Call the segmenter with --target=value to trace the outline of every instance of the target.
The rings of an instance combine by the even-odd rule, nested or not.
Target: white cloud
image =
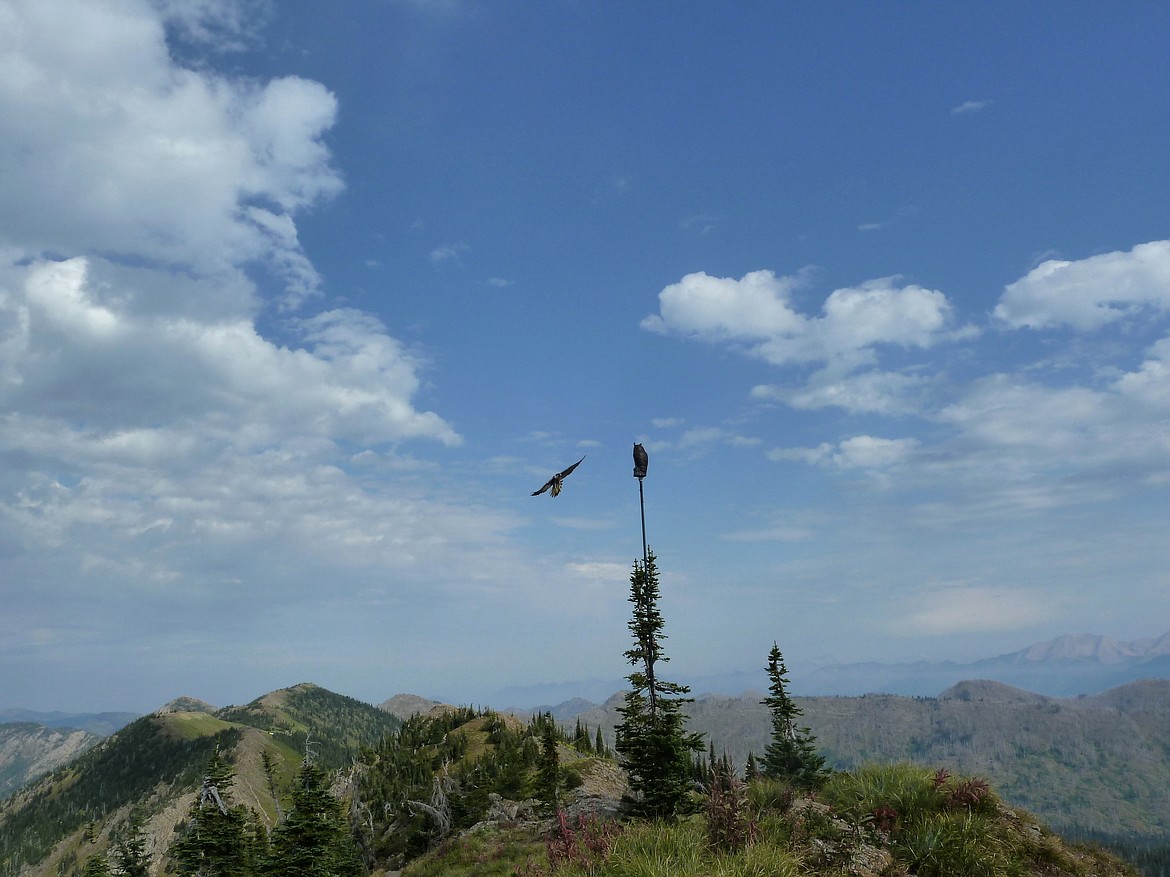
[[[970,336],[971,329],[952,329],[953,309],[944,294],[915,285],[899,286],[894,278],[875,279],[855,287],[835,290],[826,299],[818,316],[807,316],[793,307],[792,292],[807,284],[807,273],[778,279],[771,271],[755,271],[738,280],[693,273],[659,293],[660,313],[643,319],[643,328],[660,333],[675,333],[717,343],[728,343],[777,367],[821,362],[825,366],[801,389],[761,386],[752,391],[755,398],[777,400],[799,407],[812,408],[836,405],[856,410],[881,411],[908,410],[912,393],[922,385],[919,378],[873,369],[883,348],[894,347],[905,351],[929,349],[941,341]]]
[[[786,387],[778,385],[758,385],[752,388],[750,395],[757,400],[782,402],[796,409],[813,410],[836,406],[853,412],[867,412],[886,415],[912,413],[921,410],[927,392],[933,384],[931,380],[918,375],[872,370],[843,375],[837,370],[827,368],[814,372],[802,387]]]
[[[1054,387],[1000,373],[973,383],[962,398],[939,412],[938,420],[959,429],[955,442],[965,448],[967,465],[982,460],[999,472],[999,482],[1011,475],[1073,473],[1107,475],[1114,491],[1125,488],[1135,480],[1162,479],[1170,470],[1170,435],[1165,428],[1166,417],[1170,417],[1170,370],[1167,366],[1170,340],[1164,339],[1152,347],[1146,360],[1134,371],[1124,373],[1101,385]]]
[[[629,565],[615,562],[597,561],[581,561],[567,564],[567,568],[577,577],[604,583],[624,583],[628,582],[631,572]]]
[[[429,257],[432,263],[439,264],[446,262],[452,262],[459,263],[461,260],[461,254],[469,249],[468,244],[461,242],[442,245],[435,248],[430,252]]]
[[[247,262],[264,261],[283,277],[298,298],[314,290],[317,280],[299,249],[290,216],[341,191],[342,183],[320,138],[336,118],[336,100],[322,85],[292,76],[261,83],[180,67],[169,56],[162,22],[147,4],[131,0],[83,5],[56,0],[7,0],[0,9],[0,112],[7,121],[0,129],[0,240],[33,253],[98,254],[177,266],[200,275],[229,275]],[[213,11],[233,9],[233,3],[200,5],[204,22]]]
[[[1064,326],[1089,331],[1151,309],[1163,312],[1170,308],[1170,241],[1154,241],[1138,245],[1128,252],[1111,252],[1076,261],[1047,260],[1019,280],[1007,286],[994,312],[995,317],[1010,327],[1040,329]]]
[[[976,113],[982,111],[993,103],[989,100],[968,100],[952,108],[951,115],[960,115]]]
[[[754,271],[739,280],[712,277],[703,272],[686,275],[682,280],[663,289],[659,294],[660,312],[641,321],[644,328],[665,334],[671,332],[693,335],[713,340],[732,339],[760,339],[783,333],[794,333],[800,330],[802,319],[789,305],[789,295],[801,284],[797,278],[777,278],[772,271]]]
[[[295,307],[316,291],[320,279],[298,240],[295,216],[342,189],[320,136],[334,123],[336,100],[319,84],[291,76],[262,83],[180,66],[169,52],[164,25],[183,27],[188,40],[246,37],[251,6],[217,0],[165,5],[169,19],[145,2],[64,3],[59,0],[0,0],[0,229],[0,517],[6,577],[19,577],[39,557],[37,580],[60,600],[100,591],[114,615],[127,611],[122,596],[182,587],[183,598],[201,606],[231,600],[240,580],[261,603],[278,587],[308,595],[343,568],[356,579],[393,569],[404,583],[439,565],[470,586],[516,563],[503,535],[517,523],[508,516],[464,501],[453,504],[412,484],[417,465],[397,452],[402,443],[420,440],[451,446],[462,439],[442,417],[415,405],[426,363],[367,312],[343,308],[284,318],[281,344],[262,334],[255,317],[268,296]],[[281,290],[266,294],[249,275],[259,262],[284,281]]]
[[[1122,396],[1133,401],[1139,406],[1138,410],[1156,413],[1166,413],[1170,403],[1170,338],[1164,338],[1153,345],[1147,352],[1147,357],[1136,371],[1124,374],[1116,380],[1115,388]]]
[[[720,445],[735,447],[753,447],[761,444],[760,439],[742,434],[720,427],[696,427],[684,431],[675,441],[642,442],[650,449],[658,452],[670,449],[689,452],[693,454],[702,453],[713,446]]]
[[[2,345],[21,354],[6,365],[3,397],[7,410],[29,417],[62,417],[66,424],[81,417],[88,425],[111,429],[181,420],[211,429],[229,420],[237,425],[234,440],[244,449],[261,447],[283,436],[316,436],[385,444],[412,438],[433,438],[453,445],[459,438],[435,413],[414,411],[410,399],[418,389],[417,362],[370,316],[351,310],[335,310],[300,321],[302,349],[279,348],[259,335],[250,321],[239,317],[205,322],[178,315],[133,313],[115,289],[98,290],[88,277],[88,259],[77,258],[62,262],[37,262],[25,269],[24,283],[4,288],[0,308],[10,329]]]
[[[768,458],[775,461],[791,460],[842,469],[861,469],[872,470],[889,468],[905,462],[919,446],[918,440],[911,438],[887,439],[866,435],[859,435],[842,441],[836,444],[824,443],[814,448],[792,448],[774,449],[767,454]]]
[[[834,290],[825,300],[820,317],[807,317],[790,307],[790,294],[805,282],[802,277],[776,278],[771,271],[756,271],[738,281],[727,278],[712,278],[702,273],[689,275],[660,293],[660,314],[645,318],[642,325],[653,331],[695,335],[707,339],[751,342],[750,352],[774,364],[835,361],[861,362],[873,359],[872,347],[882,344],[927,348],[939,340],[950,319],[951,307],[942,293],[915,286],[896,287],[890,278],[870,281],[858,287]]]

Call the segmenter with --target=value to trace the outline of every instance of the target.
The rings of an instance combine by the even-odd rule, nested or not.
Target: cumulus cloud
[[[340,192],[343,184],[321,139],[336,117],[336,99],[320,84],[293,76],[260,83],[178,66],[169,55],[163,21],[147,3],[128,1],[82,5],[57,0],[7,0],[0,11],[0,104],[7,122],[0,129],[0,240],[34,253],[95,254],[151,261],[205,275],[231,272],[250,262],[266,263],[300,297],[315,292],[318,281],[298,247],[290,216]],[[228,10],[234,5],[206,3],[203,21],[217,9]]]
[[[5,532],[5,577],[20,575],[24,558],[54,556],[37,574],[46,588],[106,588],[111,608],[136,588],[170,588],[178,579],[195,602],[242,577],[311,590],[319,569],[394,569],[408,577],[438,555],[469,582],[490,574],[495,559],[508,554],[502,535],[515,522],[472,504],[451,505],[403,481],[388,481],[400,444],[419,441],[452,447],[462,440],[445,418],[416,404],[426,359],[394,338],[377,318],[352,308],[300,311],[319,292],[320,278],[298,239],[297,217],[343,190],[322,138],[336,118],[336,100],[322,85],[295,76],[261,81],[227,77],[177,59],[168,32],[193,44],[248,38],[259,4],[212,0],[184,3],[117,0],[96,4],[41,0],[0,0],[0,238],[0,531]],[[285,309],[278,342],[261,331],[256,316],[270,301]]]
[[[881,344],[926,348],[937,342],[949,323],[952,309],[942,293],[913,285],[898,287],[891,278],[870,281],[855,288],[838,289],[828,296],[818,317],[807,317],[792,307],[791,294],[806,282],[803,276],[777,278],[772,271],[755,271],[738,280],[712,277],[702,272],[685,276],[680,282],[665,287],[659,295],[660,313],[643,319],[642,326],[648,330],[744,344],[750,353],[776,365],[823,361],[868,362],[874,358],[873,348]]]
[[[797,389],[760,385],[752,393],[757,398],[783,401],[796,407],[813,408],[836,405],[855,410],[890,411],[907,409],[913,390],[922,384],[919,378],[876,370],[881,349],[896,348],[904,351],[929,349],[944,340],[971,334],[969,329],[953,329],[953,309],[943,293],[914,285],[899,285],[894,277],[871,280],[856,287],[837,289],[826,298],[818,315],[806,315],[793,306],[793,293],[808,283],[808,273],[779,278],[772,271],[755,271],[738,280],[693,273],[659,293],[659,313],[643,319],[642,328],[664,334],[677,334],[716,343],[725,343],[776,366],[824,365],[803,388]]]
[[[834,407],[857,414],[916,418],[931,431],[917,438],[885,439],[865,435],[809,447],[772,449],[769,458],[863,473],[869,478],[897,466],[900,483],[967,497],[967,508],[1049,509],[1072,502],[1099,501],[1121,495],[1133,486],[1170,483],[1170,437],[1163,426],[1170,415],[1170,337],[1152,341],[1143,354],[1134,347],[1103,349],[1074,368],[1051,358],[988,374],[951,375],[923,360],[898,369],[883,368],[887,347],[899,348],[904,363],[913,352],[930,350],[945,340],[974,339],[980,332],[969,326],[956,328],[953,310],[942,293],[886,279],[831,293],[816,315],[800,312],[793,294],[807,279],[756,272],[740,280],[692,274],[660,293],[660,313],[643,321],[644,328],[724,344],[787,370],[784,380],[753,386],[750,398],[808,411]],[[1005,330],[1071,328],[1087,332],[1127,320],[1131,338],[1146,337],[1163,326],[1170,304],[1170,241],[1157,241],[1072,262],[1050,259],[1005,288],[993,317]],[[700,429],[690,441],[718,437]],[[1138,363],[1115,361],[1118,350]],[[984,335],[992,345],[1005,335]]]
[[[1165,339],[1155,344],[1138,370],[1127,372],[1100,386],[1077,386],[1055,387],[1000,374],[976,381],[961,399],[939,411],[938,420],[958,429],[958,439],[973,454],[994,457],[1003,477],[1014,471],[1037,473],[1065,473],[1074,471],[1110,473],[1118,488],[1133,480],[1162,479],[1170,469],[1170,436],[1163,425],[1170,414],[1170,370],[1167,366],[1170,343]]]
[[[189,424],[231,420],[240,426],[236,433],[245,450],[272,442],[282,435],[312,435],[384,444],[422,436],[454,444],[459,437],[435,414],[413,410],[410,397],[418,390],[417,362],[370,316],[351,310],[334,310],[300,321],[302,348],[278,347],[258,334],[251,320],[236,318],[200,322],[185,315],[137,314],[124,306],[116,289],[96,290],[84,257],[59,262],[39,261],[25,269],[23,283],[5,289],[0,304],[10,327],[2,344],[22,354],[7,364],[4,398],[7,409],[28,417],[84,418],[91,427],[113,428],[170,422],[179,417]]]
[[[1088,332],[1146,311],[1165,312],[1170,306],[1170,241],[1154,241],[1138,245],[1128,252],[1111,252],[1076,261],[1046,260],[1019,280],[1007,286],[994,312],[995,317],[1009,327],[1041,329],[1066,326]]]

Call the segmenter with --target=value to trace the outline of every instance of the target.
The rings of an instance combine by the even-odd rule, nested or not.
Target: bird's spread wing
[[[561,491],[561,484],[564,478],[571,474],[585,458],[584,456],[566,469],[550,478],[539,490],[533,492],[531,496],[536,496],[548,491],[551,487],[553,496],[557,496]]]
[[[558,474],[557,478],[563,479],[573,472],[577,466],[585,459],[585,455],[582,458]]]

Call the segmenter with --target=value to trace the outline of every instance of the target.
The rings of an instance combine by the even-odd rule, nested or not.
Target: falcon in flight
[[[559,495],[562,489],[564,479],[575,470],[575,468],[585,459],[585,455],[581,459],[564,470],[550,478],[540,489],[532,493],[532,496],[537,496],[551,489],[551,496],[555,497]]]

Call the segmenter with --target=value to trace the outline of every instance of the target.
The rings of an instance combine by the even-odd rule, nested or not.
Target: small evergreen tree
[[[141,807],[136,806],[131,811],[128,821],[126,832],[114,845],[112,851],[114,860],[120,874],[126,877],[149,877],[150,873],[151,857],[146,851],[145,814]]]
[[[540,733],[541,749],[538,761],[536,782],[537,788],[537,796],[545,813],[553,816],[559,807],[559,781],[560,767],[555,729],[551,716],[548,721],[544,723]]]
[[[83,877],[112,877],[112,873],[109,865],[106,859],[102,856],[94,854],[88,857],[85,863],[84,869],[82,873]]]
[[[262,831],[247,808],[241,806],[229,807],[227,803],[228,792],[234,781],[234,771],[216,752],[207,766],[201,791],[188,813],[188,821],[179,839],[169,848],[177,873],[186,877],[248,877],[257,873],[257,861],[262,851]]]
[[[749,783],[759,778],[760,772],[754,752],[749,750],[746,760],[744,776],[745,781]]]
[[[768,657],[767,671],[770,679],[770,696],[761,701],[772,712],[772,736],[765,750],[760,771],[767,777],[788,780],[799,786],[810,788],[820,785],[827,776],[824,760],[815,750],[815,738],[807,727],[798,728],[795,721],[803,714],[787,693],[788,681],[787,670],[778,646],[775,641]]]
[[[632,790],[641,797],[636,808],[646,817],[671,819],[682,811],[691,784],[692,752],[702,750],[700,734],[686,732],[682,705],[691,701],[683,696],[690,691],[686,686],[663,681],[657,677],[658,663],[668,660],[661,650],[664,622],[658,608],[659,588],[655,554],[649,552],[644,563],[635,562],[631,580],[632,619],[627,625],[636,644],[624,654],[635,669],[628,677],[631,687],[618,711],[623,718],[616,728],[616,749],[629,775]]]
[[[264,874],[273,877],[360,877],[365,873],[347,824],[340,802],[330,791],[325,772],[307,758],[303,763],[296,781],[292,809],[284,821],[274,829],[271,852]]]

